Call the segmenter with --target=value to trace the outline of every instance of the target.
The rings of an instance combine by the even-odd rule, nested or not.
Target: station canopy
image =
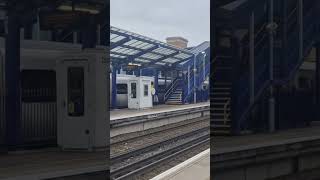
[[[126,66],[138,66],[142,68],[151,67],[166,67],[179,68],[184,62],[189,60],[195,56],[190,50],[180,49],[166,43],[150,38],[115,27],[111,26],[110,29],[110,56],[112,64],[117,65]]]

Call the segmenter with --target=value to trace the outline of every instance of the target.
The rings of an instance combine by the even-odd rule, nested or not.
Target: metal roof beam
[[[152,41],[151,40],[142,38],[129,35],[125,33],[119,32],[113,30],[109,30],[112,32],[110,33],[116,34],[120,36],[129,37],[129,36],[133,38],[131,39],[134,39],[145,42],[158,46],[172,50],[176,51],[180,51],[187,54],[192,55],[192,53],[185,50],[172,47],[164,43],[159,41],[158,43],[156,40]]]
[[[112,43],[110,40],[111,44],[111,48],[110,46],[111,49],[118,47],[116,46],[120,46],[125,43],[130,41],[131,39],[129,37],[125,37],[125,38],[117,42]]]
[[[157,45],[155,46],[150,48],[146,50],[142,50],[142,51],[134,55],[132,55],[128,56],[129,61],[130,60],[134,60],[136,58],[141,58],[139,57],[149,52],[153,51],[153,50],[158,48],[160,46]]]
[[[160,62],[166,59],[176,55],[180,53],[179,51],[176,52],[170,55],[166,55],[163,57],[159,59],[149,63],[149,65],[153,65],[157,63],[158,62]]]
[[[126,45],[121,45],[121,47],[123,47],[136,50],[141,51],[145,50],[149,50],[151,48],[145,49],[141,49],[139,48]],[[156,52],[152,51],[155,50],[154,48],[153,50],[148,53],[152,53],[157,55],[166,56],[166,54],[158,53],[160,52]],[[160,48],[166,48],[164,47],[159,46],[155,49]],[[183,61],[183,58],[179,58],[177,59],[182,59]],[[177,51],[179,50],[174,50]],[[175,52],[171,53],[172,54]]]
[[[110,54],[118,55],[120,56],[124,56],[127,58],[122,58],[112,57],[111,55],[111,59],[119,59],[128,60],[126,61],[131,62],[135,60],[137,58],[129,58],[131,57],[127,55],[122,53],[116,52],[110,52]],[[147,60],[151,62],[155,61],[155,59],[153,59],[142,57],[137,57],[140,59]]]

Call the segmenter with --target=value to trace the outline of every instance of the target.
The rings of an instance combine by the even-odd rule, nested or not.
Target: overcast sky
[[[112,26],[127,30],[146,36],[165,42],[165,38],[169,36],[180,36],[189,40],[188,46],[192,46],[197,45],[205,41],[210,41],[210,0],[110,0],[111,16],[110,22]]]

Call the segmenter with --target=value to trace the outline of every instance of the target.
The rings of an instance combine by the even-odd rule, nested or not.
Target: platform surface
[[[195,156],[176,166],[170,169],[151,179],[152,180],[210,180],[210,151],[209,149]]]
[[[135,109],[118,109],[110,111],[110,120],[114,120],[132,117],[155,114],[160,113],[173,111],[189,109],[200,107],[210,106],[210,103],[208,102],[205,102],[201,103],[194,104],[176,105],[159,105],[152,107],[154,108],[142,109],[137,110]]]
[[[216,154],[240,151],[271,146],[300,142],[320,139],[320,126],[313,126],[305,128],[299,128],[279,131],[272,133],[254,134],[250,135],[236,136],[220,137],[218,136],[211,138],[211,144],[212,154]]]
[[[108,166],[107,161],[106,152],[103,151],[99,152],[63,152],[56,150],[48,150],[44,151],[32,152],[13,153],[5,154],[0,154],[0,179],[11,180],[11,179],[20,180],[26,180],[24,179],[32,180],[36,180],[40,179],[61,177],[93,172],[103,171],[107,170]]]

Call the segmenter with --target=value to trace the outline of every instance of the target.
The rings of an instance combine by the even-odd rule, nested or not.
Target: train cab
[[[44,144],[44,142],[58,146],[63,150],[76,149],[89,151],[107,147],[107,139],[109,135],[107,131],[108,123],[107,119],[108,113],[108,80],[107,75],[108,67],[105,47],[100,47],[82,50],[80,44],[73,44],[43,41],[21,40],[21,85],[22,89],[21,94],[21,133],[23,144]],[[1,64],[5,61],[5,46],[4,39],[0,38],[0,42]]]

